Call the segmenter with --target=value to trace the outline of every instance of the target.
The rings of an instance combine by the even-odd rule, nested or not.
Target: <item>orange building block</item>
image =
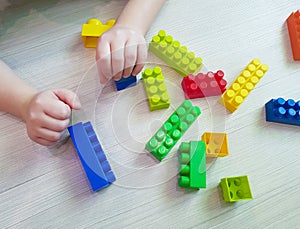
[[[221,98],[217,101],[221,104],[224,105],[225,108],[231,112],[233,112],[238,109],[238,108],[254,88],[256,84],[257,84],[267,71],[269,66],[265,64],[261,64],[260,60],[256,58],[251,61],[239,75],[226,91],[222,94]]]
[[[103,23],[99,20],[94,18],[92,18],[88,20],[87,23],[82,25],[82,33],[81,33],[83,45],[87,48],[96,48],[98,39],[102,34],[108,30],[115,24],[115,20],[110,20],[105,23],[107,24],[101,24]]]
[[[298,10],[290,15],[287,19],[286,21],[287,23],[289,34],[291,46],[293,54],[293,59],[296,60],[300,60],[300,10]]]
[[[229,154],[228,145],[228,141],[227,134],[225,133],[219,133],[209,132],[205,132],[202,136],[202,141],[206,143],[206,157],[223,157],[228,155]]]

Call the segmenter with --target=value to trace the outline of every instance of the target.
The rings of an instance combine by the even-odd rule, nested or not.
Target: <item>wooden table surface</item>
[[[49,148],[37,145],[28,139],[24,123],[5,113],[0,113],[0,228],[12,227],[17,228],[81,228],[85,227],[96,228],[187,228],[192,227],[251,228],[256,227],[297,228],[300,222],[299,158],[300,134],[299,127],[265,122],[264,104],[272,98],[300,99],[300,62],[293,61],[285,19],[293,12],[300,8],[300,1],[289,0],[243,1],[238,0],[188,1],[168,1],[146,36],[147,41],[161,29],[165,30],[189,49],[202,57],[206,70],[215,71],[219,69],[224,71],[229,85],[252,58],[258,57],[269,66],[269,70],[238,110],[230,115],[217,101],[218,97],[192,100],[194,104],[200,106],[202,114],[181,141],[198,140],[204,132],[218,131],[228,133],[230,156],[207,161],[207,188],[194,192],[177,187],[178,172],[177,144],[166,160],[158,164],[144,149],[145,143],[184,99],[180,85],[181,77],[150,54],[147,66],[162,65],[168,89],[171,95],[171,108],[150,113],[141,81],[136,87],[116,93],[111,81],[103,88],[99,83],[94,64],[96,50],[84,48],[81,42],[81,26],[88,18],[96,17],[104,22],[118,16],[127,1],[82,1],[51,0],[47,1],[16,1],[6,0],[0,2],[0,58],[5,62],[22,78],[42,91],[51,88],[67,88],[77,92],[83,105],[82,111],[72,113],[72,123],[91,120],[118,180],[112,185],[96,193],[92,192],[76,152],[70,139],[59,146]],[[222,177],[248,175],[254,199],[233,204],[224,203],[218,183]]]

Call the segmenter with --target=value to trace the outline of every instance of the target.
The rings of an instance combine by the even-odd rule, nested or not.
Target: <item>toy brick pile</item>
[[[201,114],[200,108],[192,104],[191,99],[213,96],[219,96],[218,102],[231,112],[236,111],[268,70],[268,66],[261,63],[259,59],[253,59],[240,73],[230,86],[226,88],[227,84],[222,70],[204,73],[200,72],[202,65],[202,59],[189,50],[168,34],[162,30],[152,38],[148,49],[183,77],[181,84],[186,100],[175,110],[145,145],[145,149],[159,161],[163,160],[193,123]],[[192,139],[188,142],[181,142],[178,150],[179,162],[179,174],[178,183],[179,187],[197,189],[206,188],[206,157],[223,157],[229,154],[227,133],[204,132],[201,139]],[[86,123],[78,123],[68,128],[72,139],[93,190],[97,191],[109,185],[116,179],[112,171],[90,122]],[[146,68],[142,73],[142,79],[148,100],[150,111],[169,108],[171,100],[161,68],[157,66],[152,69]],[[300,101],[296,102],[291,99],[286,100],[280,98],[271,100],[265,104],[266,116],[266,121],[295,125],[300,125]],[[233,202],[241,200],[252,199],[251,190],[247,176],[222,178],[220,182],[224,200],[228,202]],[[101,34],[113,26],[114,20],[109,21],[104,26],[98,19],[90,19],[82,28],[82,41],[86,47],[96,47],[97,40]],[[294,59],[300,61],[300,38],[299,34],[300,20],[300,11],[291,14],[287,20]],[[131,76],[115,82],[117,90],[122,90],[136,85],[136,77]]]

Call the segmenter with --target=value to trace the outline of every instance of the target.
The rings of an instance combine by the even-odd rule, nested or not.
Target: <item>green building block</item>
[[[248,178],[247,176],[240,176],[238,177],[230,177],[221,179],[220,184],[223,193],[223,197],[226,202],[234,202],[242,200],[248,200],[252,199],[252,195],[249,183]]]
[[[163,125],[155,134],[146,144],[146,149],[151,153],[160,161],[166,156],[181,137],[187,130],[197,118],[201,113],[200,108],[196,106],[193,106],[191,100],[185,100],[173,113],[167,120]]]
[[[195,57],[195,54],[192,52],[188,52],[186,46],[180,46],[180,42],[173,40],[172,36],[166,34],[165,30],[160,30],[157,35],[155,35],[149,45],[149,50],[162,60],[168,65],[181,75],[185,77],[190,74],[195,74],[199,72],[202,66],[202,59],[199,57]]]
[[[167,108],[170,106],[170,98],[166,85],[164,81],[164,76],[162,75],[162,71],[160,67],[157,66],[152,70],[148,68],[146,69],[142,72],[142,76],[144,83],[144,85],[148,99],[149,105],[151,111],[156,110]]]
[[[178,185],[182,187],[189,188],[206,188],[206,146],[205,142],[199,141],[190,141],[189,143],[185,142],[182,142],[179,148],[179,154],[180,168],[179,172],[180,176],[178,181]]]

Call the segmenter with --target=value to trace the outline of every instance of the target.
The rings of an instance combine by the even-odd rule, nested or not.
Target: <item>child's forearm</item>
[[[33,96],[37,93],[36,89],[35,89],[27,84],[15,75],[15,73],[4,63],[0,59],[0,111],[7,112],[19,118],[24,119],[24,114],[26,107]]]
[[[142,34],[145,35],[148,30],[150,27],[155,17],[165,2],[167,0],[129,0],[129,1],[118,18],[116,24],[122,26],[130,28],[137,30]]]

